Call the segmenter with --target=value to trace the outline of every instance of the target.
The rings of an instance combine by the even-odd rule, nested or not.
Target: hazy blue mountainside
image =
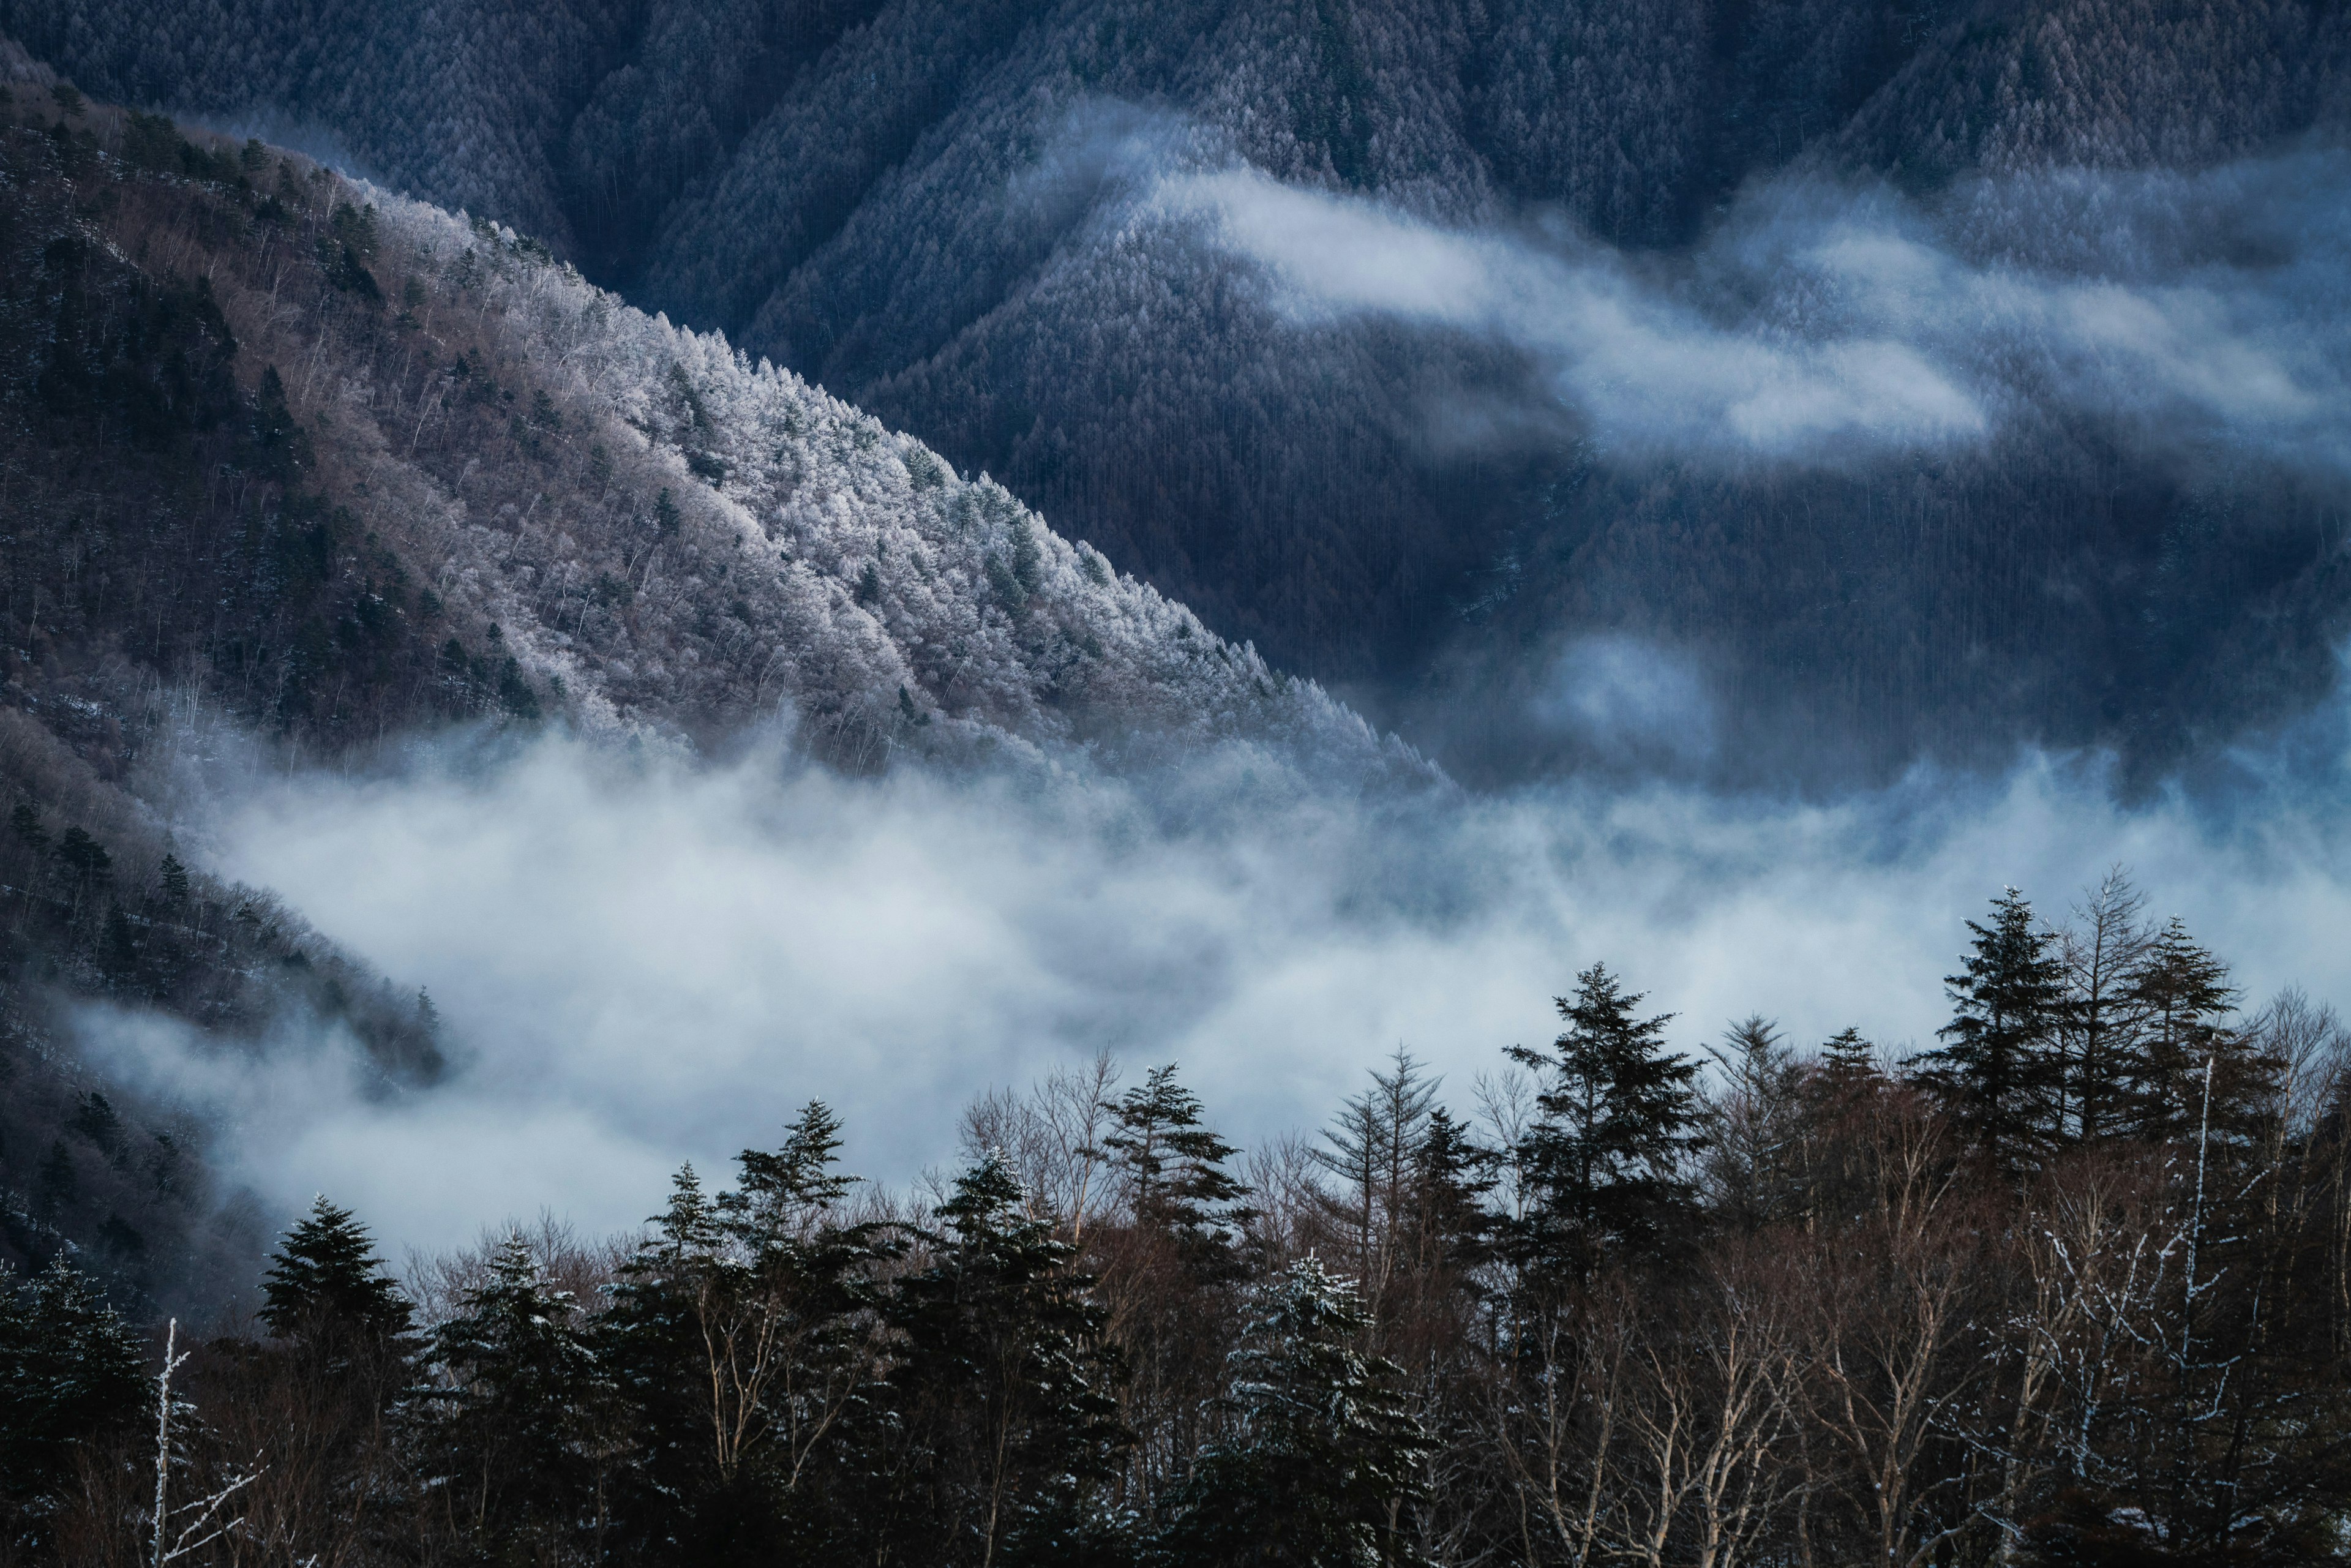
[[[1757,239],[1731,194],[1773,176],[1849,191],[1872,179],[1970,276],[2129,278],[2205,218],[2158,181],[2062,205],[2016,197],[2051,170],[2126,183],[2257,159],[2345,125],[2351,13],[2288,0],[2201,7],[2096,0],[1896,5],[1842,0],[1590,4],[856,3],[176,5],[136,0],[0,0],[0,21],[90,89],[309,138],[404,190],[512,223],[639,303],[729,335],[1003,482],[1208,620],[1291,668],[1345,681],[1468,762],[1508,768],[1621,751],[1589,725],[1556,724],[1558,670],[1593,635],[1668,646],[1708,694],[1719,733],[1690,761],[1731,773],[1999,752],[2015,740],[2117,743],[2155,768],[2290,712],[2328,685],[2340,614],[2340,460],[2323,472],[2139,419],[2134,382],[2009,386],[2013,315],[1984,305],[1970,374],[2017,394],[1965,438],[1706,461],[1628,441],[1555,381],[1590,345],[1535,343],[1476,319],[1304,308],[1269,282],[1230,207],[1170,200],[1170,182],[1243,169],[1294,192],[1362,194],[1402,220],[1625,258],[1631,286],[1751,345],[1820,345],[1966,311],[1932,298],[1893,328],[1734,260]],[[2256,291],[2283,260],[2269,234],[2230,247],[2175,258],[2158,282],[2201,289],[2215,267]]]
[[[962,477],[925,448],[799,381],[632,309],[515,235],[342,180],[260,142],[187,138],[170,120],[89,103],[0,39],[0,1258],[33,1259],[71,1236],[125,1283],[159,1291],[199,1288],[214,1208],[192,1130],[84,1077],[63,1043],[86,1009],[183,1019],[229,1050],[280,1032],[347,1033],[387,1092],[437,1072],[442,1053],[431,1005],[333,948],[271,895],[204,874],[191,803],[235,782],[256,738],[285,761],[356,763],[436,727],[528,728],[552,717],[622,743],[689,753],[782,712],[816,755],[853,772],[907,757],[1032,762],[1075,745],[1134,761],[1210,739],[1259,743],[1365,778],[1433,779],[1419,758],[1040,520],[996,483]]]

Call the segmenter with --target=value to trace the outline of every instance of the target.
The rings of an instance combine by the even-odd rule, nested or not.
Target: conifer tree
[[[412,1310],[394,1281],[384,1274],[369,1233],[350,1213],[319,1195],[308,1216],[288,1231],[265,1274],[262,1318],[273,1334],[282,1339],[325,1334],[349,1334],[374,1341],[390,1340],[407,1332]]]
[[[2212,1125],[2227,1136],[2241,1134],[2260,1088],[2260,1069],[2243,1059],[2220,1020],[2234,1009],[2239,992],[2228,983],[2228,967],[2191,939],[2182,920],[2175,916],[2147,943],[2127,980],[2127,993],[2140,1018],[2139,1036],[2124,1069],[2124,1117],[2133,1134],[2154,1142],[2192,1137],[2206,1122],[2206,1068],[2212,1063]]]
[[[1116,1128],[1102,1140],[1124,1184],[1126,1206],[1138,1228],[1165,1234],[1176,1241],[1188,1266],[1202,1273],[1226,1273],[1235,1265],[1230,1249],[1249,1213],[1241,1205],[1249,1190],[1225,1168],[1238,1149],[1204,1124],[1198,1097],[1176,1082],[1175,1064],[1150,1071],[1144,1083],[1130,1090],[1110,1107]]]
[[[1863,1036],[1857,1029],[1848,1026],[1822,1044],[1818,1066],[1823,1079],[1840,1088],[1865,1084],[1880,1077],[1876,1044]]]
[[[2030,903],[2012,886],[1993,902],[1993,924],[1966,923],[1975,937],[1959,973],[1946,977],[1947,992],[1956,1008],[1953,1020],[1938,1032],[1946,1043],[1924,1054],[1922,1075],[1963,1128],[1973,1145],[2002,1169],[2013,1170],[2032,1160],[2054,1134],[2064,1071],[2057,1034],[2067,1003],[2064,966],[2054,952],[2055,935],[2037,925]]]
[[[1533,1201],[1519,1241],[1537,1272],[1581,1278],[1605,1249],[1654,1248],[1689,1208],[1693,1195],[1685,1162],[1704,1142],[1698,1130],[1697,1063],[1667,1051],[1663,1033],[1670,1015],[1642,1019],[1635,1015],[1643,996],[1627,993],[1603,964],[1579,974],[1575,993],[1555,1002],[1569,1029],[1554,1040],[1551,1052],[1513,1046],[1509,1054],[1540,1075],[1536,1120],[1521,1139],[1516,1156]]]
[[[1703,1167],[1714,1212],[1741,1228],[1750,1230],[1793,1212],[1800,1203],[1802,1175],[1796,1148],[1805,1076],[1801,1063],[1774,1024],[1757,1014],[1733,1024],[1726,1032],[1721,1048],[1711,1051],[1724,1075],[1720,1089],[1706,1096],[1704,1119],[1707,1139]]]
[[[1151,1071],[1144,1083],[1102,1105],[1111,1124],[1100,1140],[1125,1221],[1091,1231],[1092,1255],[1102,1278],[1099,1296],[1116,1312],[1123,1359],[1120,1384],[1125,1416],[1139,1436],[1131,1454],[1130,1495],[1145,1505],[1186,1469],[1209,1421],[1209,1404],[1220,1385],[1235,1293],[1249,1270],[1241,1241],[1250,1217],[1246,1188],[1226,1168],[1236,1149],[1205,1124],[1198,1098],[1176,1082],[1173,1064]]]
[[[88,1281],[61,1254],[34,1279],[20,1284],[5,1263],[0,1263],[0,1555],[8,1555],[12,1537],[34,1543],[45,1538],[44,1521],[57,1504],[56,1490],[65,1482],[76,1452],[145,1424],[152,1413],[140,1341]]]
[[[932,1239],[934,1261],[904,1281],[884,1311],[900,1341],[897,1361],[868,1430],[867,1493],[850,1512],[859,1528],[882,1537],[866,1558],[941,1564],[1078,1563],[1114,1554],[1119,1526],[1100,1501],[1131,1437],[1119,1422],[1113,1393],[1118,1363],[1102,1341],[1105,1314],[1089,1297],[1090,1280],[1073,1267],[1073,1249],[1027,1211],[1022,1187],[1002,1158],[992,1155],[959,1177],[938,1214],[946,1230]]]
[[[677,1175],[668,1209],[653,1220],[654,1233],[622,1270],[604,1330],[617,1374],[639,1415],[653,1496],[641,1500],[656,1512],[676,1511],[661,1528],[706,1561],[782,1550],[789,1519],[808,1512],[802,1494],[826,1469],[852,1401],[861,1396],[875,1359],[864,1322],[867,1267],[888,1251],[875,1226],[841,1224],[834,1213],[854,1181],[838,1171],[839,1122],[822,1103],[811,1103],[790,1127],[780,1150],[743,1152],[739,1189],[708,1197],[689,1165]]]
[[[1229,1406],[1235,1436],[1207,1450],[1159,1546],[1167,1568],[1354,1568],[1414,1563],[1401,1517],[1418,1499],[1415,1463],[1430,1444],[1396,1389],[1402,1375],[1393,1364],[1366,1357],[1354,1347],[1369,1322],[1353,1286],[1309,1257],[1267,1286],[1260,1310],[1234,1355]]]
[[[1412,1193],[1414,1228],[1420,1239],[1423,1254],[1430,1265],[1462,1277],[1487,1259],[1494,1219],[1485,1206],[1497,1184],[1493,1152],[1478,1145],[1469,1133],[1444,1106],[1432,1108],[1414,1158]]]
[[[615,1453],[611,1438],[611,1391],[590,1327],[574,1297],[549,1282],[523,1238],[516,1233],[490,1255],[486,1280],[460,1297],[460,1312],[434,1332],[432,1354],[444,1375],[432,1441],[456,1529],[490,1561],[563,1561],[580,1533],[601,1534],[608,1472]]]

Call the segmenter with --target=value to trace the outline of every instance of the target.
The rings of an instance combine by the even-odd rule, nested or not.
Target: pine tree
[[[1705,1097],[1704,1123],[1708,1143],[1703,1157],[1707,1186],[1715,1212],[1729,1223],[1749,1231],[1792,1213],[1801,1205],[1802,1172],[1797,1149],[1805,1077],[1802,1066],[1774,1024],[1758,1015],[1733,1024],[1725,1033],[1722,1048],[1711,1051],[1725,1076],[1720,1090]]]
[[[2239,992],[2228,984],[2228,967],[2190,938],[2182,921],[2175,915],[2147,944],[2127,979],[2127,994],[2140,1014],[2141,1034],[2124,1069],[2125,1120],[2135,1135],[2156,1142],[2194,1135],[2204,1119],[2206,1063],[2214,1062],[2214,1098],[2220,1127],[2231,1127],[2242,1119],[2243,1086],[2219,1071],[2218,1058],[2226,1053],[2227,1033],[2220,1021],[2233,1010]]]
[[[348,1210],[334,1205],[322,1195],[316,1197],[309,1214],[287,1233],[265,1274],[263,1321],[278,1339],[346,1334],[365,1341],[387,1341],[406,1333],[412,1309],[394,1281],[383,1273],[370,1234]]]
[[[877,1417],[867,1428],[869,1491],[852,1514],[882,1538],[872,1557],[953,1564],[1080,1563],[1115,1552],[1118,1526],[1100,1500],[1129,1440],[1113,1396],[1118,1364],[1102,1341],[1105,1314],[1090,1298],[1088,1278],[1073,1267],[1073,1249],[1028,1212],[1021,1186],[1000,1157],[991,1156],[961,1176],[937,1215],[947,1229],[930,1240],[935,1255],[929,1266],[904,1280],[884,1311],[901,1345]]]
[[[41,1274],[20,1285],[5,1263],[0,1263],[0,1553],[20,1533],[35,1541],[78,1450],[143,1426],[152,1413],[141,1344],[104,1301],[93,1285],[59,1255]]]
[[[1975,938],[1959,974],[1946,977],[1947,992],[1957,1009],[1952,1022],[1938,1031],[1947,1043],[1924,1054],[1922,1076],[1963,1129],[1973,1146],[2003,1169],[2013,1170],[2030,1162],[2055,1134],[2064,1069],[2057,1034],[2068,1005],[2064,965],[2053,952],[2054,934],[2036,925],[2031,904],[2012,886],[1995,901],[1993,924],[1967,923]]]
[[[1102,1105],[1111,1124],[1100,1140],[1124,1221],[1089,1231],[1090,1255],[1102,1274],[1101,1296],[1117,1308],[1123,1359],[1121,1386],[1127,1417],[1139,1435],[1132,1454],[1131,1496],[1144,1504],[1186,1470],[1210,1417],[1209,1403],[1220,1386],[1235,1292],[1249,1270],[1241,1239],[1249,1218],[1246,1188],[1226,1170],[1235,1147],[1205,1124],[1198,1099],[1176,1082],[1172,1065],[1151,1071],[1144,1083]]]
[[[1532,1201],[1518,1241],[1537,1273],[1582,1278],[1607,1249],[1652,1249],[1688,1213],[1694,1194],[1684,1166],[1700,1145],[1695,1063],[1666,1050],[1663,1032],[1670,1016],[1636,1019],[1642,995],[1626,993],[1603,964],[1579,974],[1576,993],[1555,1002],[1568,1026],[1549,1052],[1514,1046],[1509,1054],[1540,1075],[1536,1119],[1514,1151]]]
[[[601,1534],[608,1473],[613,1461],[611,1391],[589,1324],[571,1293],[551,1285],[518,1233],[491,1254],[485,1281],[462,1294],[459,1312],[434,1331],[432,1354],[444,1378],[436,1398],[442,1412],[428,1438],[458,1528],[490,1561],[560,1561],[571,1555],[577,1536]]]
[[[1498,1184],[1493,1151],[1479,1145],[1445,1107],[1431,1110],[1413,1161],[1412,1216],[1425,1266],[1464,1279],[1488,1257],[1494,1222],[1486,1201]]]
[[[1291,1267],[1267,1288],[1261,1308],[1233,1358],[1231,1390],[1227,1404],[1237,1427],[1233,1438],[1208,1448],[1158,1545],[1167,1568],[1354,1568],[1413,1563],[1404,1518],[1419,1500],[1416,1461],[1431,1445],[1397,1391],[1399,1369],[1353,1348],[1369,1322],[1353,1285],[1329,1275],[1311,1257]]]
[[[1130,1090],[1110,1107],[1117,1129],[1102,1139],[1123,1184],[1126,1207],[1138,1228],[1172,1238],[1189,1269],[1204,1277],[1228,1274],[1238,1265],[1232,1249],[1249,1215],[1243,1204],[1249,1190],[1224,1167],[1238,1150],[1205,1124],[1198,1097],[1176,1082],[1174,1063],[1150,1071],[1144,1083]]]
[[[875,1226],[840,1224],[833,1213],[854,1182],[836,1170],[840,1124],[825,1105],[811,1103],[793,1124],[778,1152],[744,1151],[740,1189],[706,1197],[690,1166],[679,1173],[667,1210],[653,1220],[654,1234],[623,1269],[604,1328],[616,1372],[639,1412],[653,1490],[679,1515],[660,1527],[709,1563],[785,1550],[786,1515],[806,1511],[799,1494],[826,1469],[851,1402],[862,1395],[876,1357],[864,1322],[869,1267],[888,1252]]]
[[[1872,1082],[1883,1077],[1878,1066],[1876,1045],[1863,1036],[1856,1028],[1848,1026],[1822,1044],[1817,1069],[1823,1081],[1840,1090],[1854,1088]]]

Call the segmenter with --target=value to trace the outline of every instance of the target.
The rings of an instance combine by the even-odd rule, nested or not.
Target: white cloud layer
[[[1626,455],[1832,463],[1980,442],[2037,411],[2107,418],[2150,442],[2211,441],[2340,476],[2351,470],[2351,157],[2314,151],[2193,174],[2095,175],[2076,172],[1981,182],[1923,208],[1888,191],[1790,178],[1747,192],[1687,260],[1635,259],[1560,232],[1445,227],[1369,200],[1283,184],[1247,166],[1167,175],[1145,204],[1264,268],[1277,309],[1301,324],[1372,316],[1481,336],[1523,350],[1561,413],[1610,450]]]
[[[216,840],[224,870],[281,891],[326,931],[395,976],[429,986],[450,1027],[459,1067],[444,1085],[413,1095],[370,1096],[345,1042],[283,1042],[258,1061],[206,1055],[172,1025],[93,1012],[84,1038],[111,1068],[230,1118],[224,1151],[264,1197],[289,1206],[326,1189],[402,1242],[433,1248],[545,1207],[593,1228],[631,1225],[653,1210],[678,1161],[716,1166],[819,1095],[845,1113],[855,1169],[895,1180],[952,1155],[956,1114],[972,1093],[1112,1047],[1133,1067],[1176,1060],[1228,1134],[1249,1139],[1318,1122],[1400,1042],[1435,1065],[1461,1100],[1506,1044],[1554,1032],[1547,999],[1601,958],[1679,1018],[1672,1039],[1691,1050],[1750,1009],[1778,1016],[1804,1041],[1853,1023],[1883,1041],[1925,1041],[1944,1017],[1940,981],[1988,894],[2017,881],[2053,915],[2114,861],[2134,866],[2158,913],[2178,912],[2232,960],[2253,998],[2292,981],[2348,1005],[2340,933],[2351,927],[2351,852],[2327,821],[2275,810],[2259,831],[2210,831],[2178,801],[2131,811],[2112,804],[2095,772],[2041,762],[1981,789],[1930,779],[1829,807],[1735,802],[1673,789],[1364,800],[1237,747],[1145,785],[1070,769],[956,781],[907,770],[881,782],[841,780],[768,747],[721,766],[621,758],[552,738],[492,764],[428,760],[394,778],[302,777],[268,785],[225,814]],[[1593,697],[1602,724],[1654,695]]]

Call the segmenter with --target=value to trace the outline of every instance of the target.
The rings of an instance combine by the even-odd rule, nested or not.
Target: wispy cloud
[[[2152,442],[2210,441],[2340,476],[2351,470],[2351,158],[2311,152],[2189,176],[2051,175],[1971,186],[1928,208],[1884,189],[1791,178],[1748,192],[1687,257],[1629,257],[1559,231],[1441,226],[1370,200],[1282,184],[1247,166],[1167,174],[1146,204],[1264,270],[1277,311],[1301,325],[1373,316],[1489,339],[1524,352],[1554,413],[1619,455],[1833,464],[1982,442],[2040,414],[2089,414]]]

